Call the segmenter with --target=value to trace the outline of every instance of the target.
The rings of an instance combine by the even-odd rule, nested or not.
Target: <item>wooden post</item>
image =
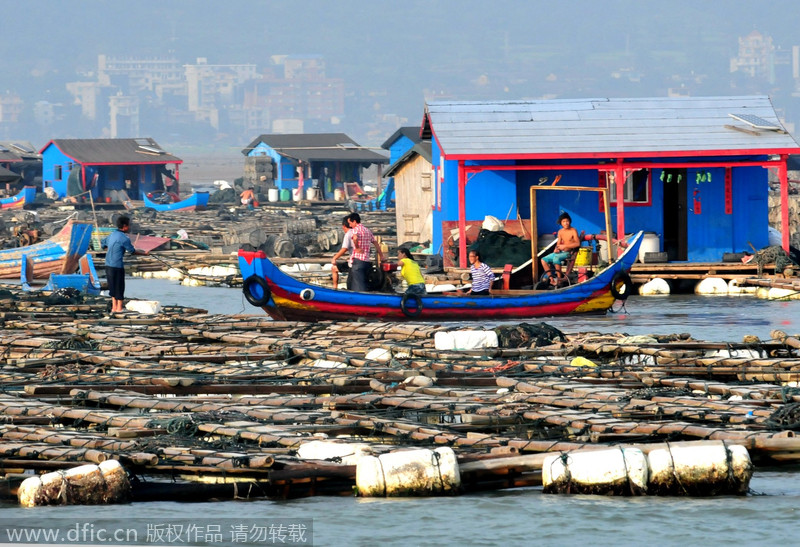
[[[537,215],[535,186],[530,186],[530,214],[531,236],[532,278],[532,285],[535,286],[539,277],[538,242],[538,229],[536,221]]]
[[[617,236],[621,241],[625,236],[624,201],[625,171],[623,166],[622,159],[618,159],[615,171],[616,187],[617,229]],[[609,232],[608,235],[609,263],[616,261],[617,255],[616,247],[614,243],[613,233]]]
[[[466,228],[465,191],[466,193],[466,173],[464,169],[464,161],[459,159],[458,164],[458,218],[459,240],[459,267],[466,268],[468,264],[467,259]]]
[[[781,211],[781,219],[782,247],[787,254],[789,253],[790,241],[790,234],[791,228],[789,220],[788,189],[787,162],[788,155],[782,153],[780,162],[777,166],[778,174],[780,185]]]

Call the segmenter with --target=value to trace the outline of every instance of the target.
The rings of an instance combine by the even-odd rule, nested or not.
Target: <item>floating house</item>
[[[266,190],[259,185],[265,183],[280,190],[302,192],[311,188],[315,189],[317,198],[331,200],[344,195],[344,183],[351,182],[362,184],[363,169],[372,165],[384,165],[390,161],[385,156],[361,146],[343,133],[328,134],[264,134],[253,140],[242,152],[246,156],[245,167],[245,184],[255,186],[260,193]]]
[[[91,192],[93,199],[98,200],[114,195],[120,190],[124,190],[131,199],[140,199],[148,193],[170,191],[178,194],[179,168],[183,161],[179,158],[166,152],[157,142],[150,138],[129,138],[125,139],[53,139],[41,149],[43,167],[43,189],[52,187],[60,198]]]
[[[788,155],[800,152],[797,142],[782,126],[768,96],[745,96],[741,97],[705,97],[505,101],[483,102],[437,101],[426,104],[421,135],[432,140],[432,158],[435,171],[433,217],[433,247],[438,249],[457,226],[458,265],[466,267],[467,224],[479,224],[488,214],[501,219],[528,219],[534,209],[536,234],[551,233],[558,229],[557,218],[563,210],[570,214],[577,229],[591,234],[604,231],[604,205],[601,192],[578,189],[608,187],[613,230],[622,235],[641,230],[658,234],[659,252],[665,252],[670,261],[720,262],[724,253],[762,248],[768,244],[768,169],[776,169],[782,193],[782,226],[789,227],[787,168]],[[531,191],[552,186],[576,187],[576,191]],[[783,229],[783,246],[788,250],[789,234]]]
[[[397,238],[398,244],[410,242],[423,243],[432,241],[433,189],[433,174],[431,160],[431,140],[421,140],[419,127],[402,127],[384,142],[382,147],[390,151],[390,164],[384,174],[388,186],[393,184],[394,189]]]
[[[40,187],[42,178],[42,157],[29,141],[0,141],[0,168],[4,168],[17,176],[16,180],[7,180],[13,176],[6,174],[1,182],[6,183],[17,188],[28,186]]]

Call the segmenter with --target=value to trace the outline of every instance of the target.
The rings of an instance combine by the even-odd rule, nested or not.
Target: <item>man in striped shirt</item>
[[[351,287],[353,291],[364,292],[369,291],[369,285],[368,280],[372,265],[370,257],[373,248],[375,249],[380,260],[383,262],[384,258],[380,248],[375,246],[375,239],[373,233],[365,226],[361,222],[360,214],[354,212],[348,218],[349,225],[353,234],[352,237],[353,246],[352,255],[352,265],[350,275],[353,279]]]

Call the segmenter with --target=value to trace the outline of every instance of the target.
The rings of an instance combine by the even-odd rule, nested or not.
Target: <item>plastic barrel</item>
[[[291,198],[291,193],[289,189],[281,189],[279,194],[281,203],[282,202],[286,202],[290,200]]]
[[[648,475],[648,462],[643,452],[635,448],[622,448],[610,450],[595,450],[548,456],[543,460],[542,477],[544,493],[597,494],[606,495],[641,495],[647,493]]]
[[[706,444],[691,446],[672,445],[668,448],[651,450],[648,455],[650,482],[649,488],[652,494],[700,496],[727,495],[745,495],[749,489],[749,483],[753,473],[753,466],[746,448],[740,445],[728,445],[721,442],[715,444]]]
[[[356,475],[356,484],[360,496],[371,497],[398,496],[428,496],[438,494],[453,494],[457,492],[461,484],[459,467],[453,450],[447,446],[434,449],[405,450],[384,454],[378,457],[370,456],[362,457],[357,464]]]
[[[575,262],[575,266],[587,266],[591,265],[592,259],[592,252],[590,247],[582,247],[578,249],[578,250]]]
[[[337,201],[343,201],[344,199],[344,194],[343,190],[337,188],[337,189],[334,190],[334,200]]]
[[[653,232],[644,232],[642,240],[638,253],[638,262],[645,263],[645,253],[656,253],[660,252],[660,239],[657,233]]]
[[[268,191],[268,201],[273,203],[278,201],[279,199],[279,190],[276,188],[270,188]]]

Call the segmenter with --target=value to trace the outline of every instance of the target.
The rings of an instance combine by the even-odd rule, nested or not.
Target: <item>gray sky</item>
[[[800,43],[795,0],[752,1],[552,0],[548,1],[476,0],[285,0],[138,0],[132,3],[113,0],[41,0],[26,3],[15,0],[0,0],[5,22],[4,38],[0,43],[0,90],[20,93],[26,102],[66,100],[65,82],[87,79],[96,66],[98,53],[114,56],[175,56],[182,62],[193,63],[197,57],[206,57],[211,64],[254,63],[262,68],[274,54],[322,54],[326,59],[328,77],[344,78],[351,108],[342,132],[359,134],[346,123],[360,123],[371,111],[398,114],[414,125],[420,122],[425,98],[437,95],[458,99],[509,99],[549,97],[663,96],[675,79],[707,74],[691,93],[700,95],[766,93],[774,96],[775,105],[793,115],[797,109],[784,82],[779,90],[765,83],[731,89],[728,59],[737,53],[738,38],[754,30],[772,36],[776,46],[787,51]],[[632,80],[611,75],[620,68],[638,76]]]

